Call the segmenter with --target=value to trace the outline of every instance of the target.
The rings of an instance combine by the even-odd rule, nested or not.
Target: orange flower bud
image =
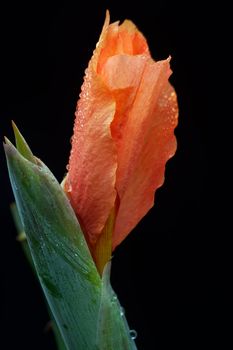
[[[91,251],[96,261],[100,255],[104,256],[103,249],[108,251],[107,256],[110,257],[112,251],[129,233],[154,204],[154,194],[157,188],[163,184],[164,179],[165,165],[168,159],[174,155],[176,148],[176,140],[174,134],[174,129],[177,124],[178,112],[176,93],[168,81],[171,71],[169,62],[170,58],[156,62],[151,57],[146,40],[142,34],[131,21],[126,20],[120,26],[118,22],[110,24],[108,12],[101,35],[85,74],[83,86],[77,106],[71,154],[69,161],[68,172],[64,188],[78,217]],[[111,225],[111,232],[106,235],[106,229]],[[106,239],[100,237],[105,234]],[[105,265],[106,261],[99,264]]]

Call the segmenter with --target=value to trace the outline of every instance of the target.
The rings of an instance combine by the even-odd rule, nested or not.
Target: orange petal
[[[111,95],[95,72],[89,67],[86,72],[85,78],[77,108],[74,130],[74,135],[72,141],[72,149],[69,162],[69,169],[67,178],[65,184],[65,189],[69,196],[72,205],[79,218],[82,227],[89,243],[94,243],[101,232],[112,208],[114,205],[116,194],[115,188],[116,162],[116,152],[111,133],[110,126],[115,113],[115,103]]]
[[[89,67],[91,66],[94,71],[97,72],[98,63],[100,59],[100,54],[103,48],[106,44],[106,41],[109,29],[110,16],[109,11],[106,11],[106,15],[105,20],[100,37],[96,45],[96,49],[94,50],[93,55],[89,63]]]
[[[142,34],[132,22],[126,19],[119,27],[119,23],[117,22],[110,24],[106,31],[103,30],[102,33],[106,33],[101,35],[101,36],[105,38],[101,40],[102,44],[101,48],[98,52],[98,60],[97,71],[100,75],[104,66],[109,57],[121,54],[134,55],[145,55],[150,56],[148,45],[146,40]]]
[[[138,87],[134,102],[127,116],[126,122],[117,151],[118,165],[116,183],[116,187],[120,200],[120,204],[113,237],[113,250],[137,224],[153,205],[154,201],[154,194],[156,189],[161,186],[164,180],[164,173],[166,161],[174,154],[176,147],[176,141],[174,135],[174,131],[177,121],[177,105],[175,92],[168,82],[168,78],[171,73],[168,60],[157,62],[148,59],[139,87]]]
[[[126,124],[128,121],[128,116],[134,102],[138,87],[139,87],[148,57],[141,55],[131,56],[133,55],[123,55],[121,54],[110,57],[106,62],[102,71],[102,77],[105,83],[112,93],[116,102],[116,112],[111,126],[112,134],[117,146],[117,153],[119,154],[121,147],[127,147],[129,141],[122,138]]]

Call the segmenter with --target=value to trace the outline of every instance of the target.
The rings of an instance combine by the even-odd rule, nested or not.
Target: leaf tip
[[[4,141],[3,144],[5,148],[5,145],[12,145],[11,141],[5,136],[4,137]]]
[[[35,158],[23,136],[16,125],[12,119],[12,125],[14,133],[16,146],[17,149],[24,158],[25,156],[25,158],[33,163],[37,163],[36,162]]]
[[[4,140],[3,145],[6,157],[8,158],[9,156],[14,154],[16,150],[14,146],[11,142],[7,137],[4,137]]]

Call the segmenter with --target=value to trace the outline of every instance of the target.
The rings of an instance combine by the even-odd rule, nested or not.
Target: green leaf
[[[36,164],[36,159],[30,149],[27,143],[22,135],[14,122],[12,120],[12,125],[15,137],[16,147],[17,149],[20,153],[23,156],[28,160]]]
[[[20,241],[26,238],[23,226],[19,216],[18,210],[15,202],[12,202],[10,206],[11,214],[13,218],[16,229],[18,234],[17,239]]]
[[[17,207],[15,203],[12,203],[10,207],[12,216],[15,224],[18,235],[17,234],[17,239],[21,244],[21,246],[29,264],[33,271],[34,272],[36,272],[35,269],[30,250],[24,230],[22,223],[20,219],[19,214]]]
[[[28,244],[35,268],[50,309],[57,325],[60,333],[68,350],[135,350],[136,346],[130,334],[127,322],[121,311],[121,306],[110,285],[110,265],[105,268],[102,280],[97,270],[74,212],[62,188],[48,168],[37,158],[33,156],[25,141],[21,139],[22,135],[18,131],[17,134],[19,151],[6,139],[5,149],[10,179],[21,221],[26,235]]]
[[[30,250],[25,233],[23,230],[23,226],[19,216],[19,213],[17,207],[15,203],[12,203],[10,207],[13,218],[18,234],[17,239],[21,244],[23,250],[29,264],[35,275],[36,273],[35,267],[34,265],[31,254]],[[67,350],[60,332],[53,315],[46,300],[47,310],[48,308],[48,313],[50,316],[52,324],[52,328],[54,335],[57,347],[58,350]]]
[[[75,215],[62,188],[46,166],[38,160],[36,164],[29,161],[20,154],[8,140],[5,147],[11,183],[22,223],[25,231],[35,267],[41,284],[49,305],[54,316],[67,348],[71,350],[78,349],[95,349],[97,323],[101,292],[101,280],[95,266]]]
[[[112,350],[116,349],[127,350],[136,350],[136,346],[134,342],[133,338],[131,338],[131,333],[126,320],[124,312],[115,293],[112,288],[110,282],[110,273],[111,265],[109,262],[105,267],[102,279],[102,289],[101,302],[100,306],[98,327],[97,338],[98,349],[103,350]]]

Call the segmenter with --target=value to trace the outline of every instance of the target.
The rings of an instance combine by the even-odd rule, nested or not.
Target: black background
[[[45,4],[38,2],[9,4],[0,10],[1,60],[1,87],[0,122],[1,140],[5,134],[13,140],[10,119],[14,120],[22,132],[35,154],[42,159],[61,182],[68,159],[75,107],[85,69],[97,41],[104,19],[106,7],[110,9],[112,21],[128,18],[134,21],[147,38],[154,59],[163,59],[171,55],[173,74],[171,81],[177,91],[180,110],[179,125],[176,131],[178,149],[174,158],[167,164],[165,185],[157,191],[155,206],[115,252],[113,262],[112,283],[125,309],[129,324],[138,331],[137,344],[139,349],[164,349],[172,346],[189,348],[198,343],[208,328],[208,306],[211,294],[210,284],[213,268],[209,252],[211,239],[207,216],[208,198],[207,193],[208,175],[207,142],[211,112],[212,86],[210,56],[217,53],[219,43],[214,30],[221,15],[213,11],[213,5],[204,7],[199,1],[185,3],[164,1],[136,2],[116,1],[49,2]],[[39,288],[31,273],[20,247],[15,238],[16,233],[10,216],[9,205],[13,199],[3,153],[1,149],[0,185],[1,201],[1,291],[3,295],[1,301],[2,333],[5,337],[4,349],[22,348],[27,349],[55,349],[51,333],[43,331],[48,319]]]

